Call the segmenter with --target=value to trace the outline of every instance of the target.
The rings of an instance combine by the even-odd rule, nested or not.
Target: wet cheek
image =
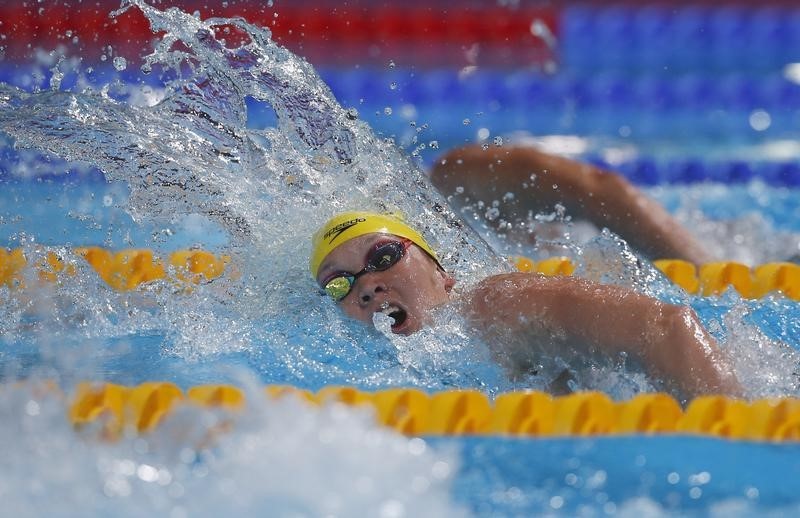
[[[411,271],[407,271],[405,277],[401,279],[397,284],[402,287],[407,289],[409,288],[415,292],[419,292],[425,288],[427,279],[424,274],[413,270]]]
[[[415,272],[409,276],[409,281],[405,287],[413,299],[418,303],[425,303],[430,299],[435,289],[435,279],[425,273],[419,273]]]
[[[372,320],[372,316],[367,311],[360,307],[356,304],[350,302],[343,305],[343,310],[346,315],[351,318],[364,322],[370,323]]]

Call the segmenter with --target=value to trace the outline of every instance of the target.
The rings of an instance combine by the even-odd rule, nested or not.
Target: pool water
[[[270,40],[265,31],[236,20],[203,21],[180,10],[163,11],[134,0],[159,35],[154,53],[143,60],[144,71],[117,59],[92,69],[68,60],[6,65],[0,99],[0,123],[7,140],[0,157],[0,244],[24,250],[31,263],[54,249],[78,271],[55,284],[0,287],[0,416],[0,455],[13,467],[0,476],[0,496],[13,514],[213,515],[223,511],[281,516],[633,515],[777,515],[797,512],[797,445],[741,442],[690,436],[532,439],[493,437],[407,438],[377,427],[367,411],[330,405],[318,411],[293,400],[266,402],[256,394],[263,384],[287,384],[312,390],[339,384],[368,390],[413,386],[429,391],[474,387],[492,396],[514,389],[543,389],[550,364],[543,360],[544,374],[513,382],[491,361],[484,345],[468,337],[457,314],[439,314],[436,327],[409,338],[390,336],[345,320],[307,275],[308,236],[329,214],[354,205],[375,209],[398,208],[428,229],[447,266],[467,286],[478,273],[508,270],[498,256],[539,254],[487,231],[480,217],[464,227],[423,174],[441,151],[469,140],[500,146],[537,136],[547,146],[620,171],[641,185],[722,257],[752,265],[792,259],[800,250],[800,170],[792,154],[796,114],[792,90],[772,74],[760,83],[745,71],[736,89],[757,92],[743,103],[694,69],[681,70],[677,79],[655,72],[632,83],[640,105],[625,103],[625,63],[605,62],[606,77],[592,79],[582,31],[596,22],[577,6],[565,12],[563,72],[551,78],[540,73],[401,69],[325,69],[320,72]],[[626,246],[607,234],[569,224],[560,245],[586,272],[607,271],[606,281],[635,286],[665,300],[690,304],[731,355],[750,397],[797,396],[798,304],[778,294],[746,301],[732,290],[718,297],[689,296],[647,267],[625,263]],[[93,428],[76,433],[63,417],[64,404],[35,390],[35,380],[53,380],[69,395],[81,379],[133,385],[149,380],[171,381],[183,388],[206,383],[234,383],[248,391],[248,411],[238,416],[198,409],[183,409],[148,436],[128,436],[113,444],[95,440]],[[162,258],[179,249],[197,248],[231,256],[233,268],[219,279],[184,290],[165,279],[124,293],[110,289],[73,249],[88,244],[110,249],[147,248]],[[598,361],[576,366],[577,388],[601,389],[618,400],[661,387],[633,364]],[[688,101],[644,110],[643,92],[658,92],[668,100],[687,90],[697,94]],[[232,418],[235,425],[206,448],[204,433]],[[245,37],[246,46],[225,43],[214,25]],[[619,34],[598,24],[609,47],[626,44]],[[778,87],[787,101],[774,111],[766,94]],[[696,110],[708,98],[713,109]]]

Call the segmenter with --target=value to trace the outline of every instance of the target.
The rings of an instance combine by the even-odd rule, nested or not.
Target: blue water
[[[88,94],[74,118],[65,97],[47,96],[48,70],[37,79],[24,68],[3,71],[8,83],[32,91],[37,80],[45,94],[29,99],[12,91],[20,115],[3,114],[3,127],[31,147],[98,161],[107,171],[5,146],[0,171],[0,246],[23,248],[32,256],[54,247],[68,256],[71,247],[152,248],[158,255],[193,246],[233,255],[244,276],[227,277],[185,294],[162,282],[133,293],[113,293],[79,260],[77,279],[27,295],[0,289],[4,312],[0,325],[0,377],[4,382],[27,377],[55,379],[68,393],[81,378],[132,384],[150,380],[173,381],[184,387],[205,383],[290,384],[314,390],[329,385],[352,385],[368,390],[394,386],[416,386],[431,391],[453,388],[479,388],[491,395],[516,388],[541,388],[541,379],[512,382],[449,320],[436,331],[410,340],[391,339],[343,319],[331,302],[319,297],[305,270],[306,236],[329,208],[322,201],[376,203],[388,197],[412,211],[441,201],[434,192],[398,189],[396,179],[421,178],[383,138],[392,138],[423,169],[449,146],[501,136],[513,143],[512,131],[576,137],[581,146],[574,156],[620,170],[642,186],[724,257],[754,264],[790,258],[800,243],[799,168],[790,151],[798,98],[777,72],[725,81],[690,68],[676,71],[677,79],[651,72],[626,82],[628,71],[604,58],[605,76],[589,78],[596,65],[585,62],[586,49],[567,46],[561,76],[483,71],[460,81],[453,71],[390,70],[322,71],[336,99],[375,129],[377,137],[342,113],[313,76],[259,68],[288,82],[284,89],[218,58],[225,53],[210,46],[199,51],[214,80],[237,84],[230,109],[217,99],[192,98],[195,107],[219,117],[226,132],[168,110],[167,103],[135,110],[132,91],[144,85],[180,96],[180,87],[131,70],[88,73],[95,86],[123,79],[112,91],[119,105]],[[799,452],[794,444],[769,445],[690,437],[522,440],[498,438],[427,438],[428,453],[418,456],[419,443],[377,431],[367,420],[343,410],[273,409],[255,405],[203,460],[175,460],[195,445],[164,432],[107,447],[76,438],[57,409],[29,394],[2,397],[1,453],[19,469],[0,481],[0,496],[23,514],[75,514],[82,499],[95,500],[100,511],[133,515],[181,509],[204,514],[237,505],[250,515],[278,510],[322,514],[334,478],[351,515],[392,515],[400,501],[410,515],[453,515],[462,510],[480,516],[697,514],[741,515],[790,514],[797,510]],[[661,279],[648,288],[664,299],[691,304],[715,336],[736,356],[737,371],[754,395],[797,395],[795,368],[800,341],[798,304],[779,296],[746,302],[731,291],[718,298],[688,297]],[[171,205],[170,193],[140,187],[137,166],[187,179],[183,168],[168,169],[165,162],[201,172],[215,189],[191,186],[184,204]],[[634,368],[602,365],[586,366],[586,378],[620,399],[658,386]],[[590,45],[578,36],[589,24],[607,32],[608,43],[626,45],[613,10],[602,24],[576,8],[565,30],[573,45]],[[623,253],[606,239],[579,236],[569,244],[619,262]],[[245,237],[204,205],[209,199],[242,215],[251,232]],[[487,258],[478,241],[467,265],[455,263],[464,272],[477,271]],[[181,416],[171,426],[203,429],[209,416]],[[769,109],[770,127],[757,131],[749,119],[755,109]],[[160,486],[146,484],[150,471],[142,466],[157,466],[171,474]],[[181,27],[195,21],[154,18],[184,39]],[[107,124],[83,125],[83,114],[118,116]],[[297,91],[323,103],[320,113],[305,110]],[[262,40],[264,54],[292,65],[297,63]],[[174,148],[200,134],[206,146]],[[373,481],[377,504],[365,496],[365,478]],[[67,76],[60,90],[74,90],[80,82]],[[438,215],[425,215],[436,229],[447,228]],[[138,132],[125,133],[123,123],[133,121]],[[145,142],[137,155],[125,144]],[[35,109],[47,110],[49,117],[36,118]],[[511,250],[494,241],[501,256]],[[21,120],[38,126],[28,132]],[[753,91],[750,97],[725,94]]]
[[[456,496],[477,509],[479,514],[510,516],[536,515],[553,513],[574,516],[608,515],[643,516],[676,513],[682,516],[759,516],[771,513],[792,515],[797,509],[798,445],[774,445],[677,436],[673,437],[631,438],[542,439],[541,440],[468,438],[459,441],[465,464],[455,486]]]

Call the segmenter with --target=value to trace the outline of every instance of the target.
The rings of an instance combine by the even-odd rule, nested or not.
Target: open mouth
[[[394,332],[403,326],[407,319],[407,312],[403,309],[397,306],[389,305],[381,308],[381,312],[394,320],[393,325],[392,323],[391,327]]]

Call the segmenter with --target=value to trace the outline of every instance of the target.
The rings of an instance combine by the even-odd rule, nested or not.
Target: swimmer
[[[451,302],[459,305],[468,322],[489,344],[496,359],[514,377],[531,368],[537,354],[603,354],[613,357],[624,353],[640,362],[650,374],[687,398],[709,393],[740,395],[742,390],[734,373],[712,337],[708,334],[690,308],[665,303],[623,287],[599,284],[575,276],[547,277],[541,274],[516,272],[489,276],[465,294],[454,290],[457,281],[443,269],[436,255],[421,234],[395,216],[361,212],[349,212],[333,217],[313,237],[310,270],[317,283],[334,299],[348,317],[371,324],[375,313],[384,313],[394,320],[391,329],[394,334],[409,335],[431,323],[431,310]]]
[[[620,236],[641,253],[652,259],[682,259],[700,265],[714,259],[697,240],[659,204],[648,197],[621,175],[563,157],[543,152],[530,145],[514,145],[485,149],[478,145],[470,145],[452,150],[438,160],[431,171],[430,178],[435,187],[448,198],[456,210],[470,202],[482,201],[488,205],[494,200],[502,200],[506,192],[514,193],[514,198],[501,204],[502,219],[513,222],[524,220],[530,214],[553,213],[557,204],[561,204],[572,218],[589,220],[600,228],[605,227]]]

